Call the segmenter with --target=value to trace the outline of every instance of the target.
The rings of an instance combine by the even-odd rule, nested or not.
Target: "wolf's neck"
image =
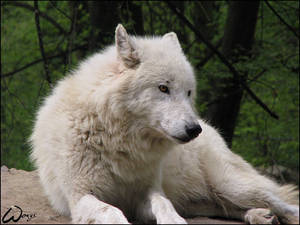
[[[129,118],[125,118],[126,116],[124,113],[123,118],[116,118],[106,122],[109,124],[105,124],[103,135],[104,146],[106,147],[108,151],[120,153],[122,155],[127,155],[133,160],[135,159],[141,161],[146,160],[147,162],[152,158],[159,158],[165,154],[169,150],[173,144],[168,140],[163,137],[155,136],[152,133],[150,128],[145,128],[144,125],[139,123],[135,117],[129,116]]]
[[[132,172],[134,176],[139,176],[139,173],[143,173],[147,171],[152,174],[151,170],[157,170],[161,161],[169,150],[171,149],[173,144],[169,141],[162,137],[151,135],[151,131],[149,128],[145,128],[143,124],[139,123],[139,119],[129,114],[124,110],[122,116],[108,111],[106,115],[102,114],[101,119],[99,119],[99,123],[101,123],[103,127],[103,131],[101,135],[103,146],[103,156],[107,162],[113,165],[113,169],[116,174],[124,172]]]

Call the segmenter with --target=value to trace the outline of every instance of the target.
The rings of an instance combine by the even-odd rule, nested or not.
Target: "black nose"
[[[185,125],[186,132],[191,139],[193,139],[197,137],[202,131],[202,129],[200,125],[198,124],[194,124],[186,126]]]

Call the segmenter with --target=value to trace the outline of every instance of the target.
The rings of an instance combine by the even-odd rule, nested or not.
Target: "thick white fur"
[[[255,223],[255,208],[269,208],[284,221],[293,222],[299,220],[299,209],[295,190],[290,186],[280,186],[266,177],[260,175],[244,160],[230,151],[217,131],[197,116],[193,108],[193,101],[195,94],[195,80],[192,68],[184,56],[175,33],[171,32],[162,37],[141,38],[128,36],[125,29],[120,24],[116,30],[116,44],[82,62],[79,67],[68,76],[61,80],[39,110],[31,138],[32,148],[32,158],[35,162],[45,191],[53,207],[61,213],[71,215],[73,223],[127,223],[131,219],[155,220],[159,223],[186,223],[182,217],[198,215],[213,216],[225,216],[241,219]],[[185,125],[199,123],[203,131],[198,137],[183,145],[176,137],[186,136]],[[159,85],[169,86],[169,95],[159,90]],[[186,94],[191,90],[191,98]]]

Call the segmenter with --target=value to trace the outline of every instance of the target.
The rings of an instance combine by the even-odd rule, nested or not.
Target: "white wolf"
[[[217,131],[197,116],[193,107],[196,90],[193,70],[183,53],[175,32],[168,33],[161,37],[144,38],[129,36],[121,24],[117,26],[114,45],[82,62],[78,69],[61,81],[46,100],[39,111],[30,141],[33,149],[31,155],[37,166],[42,185],[53,207],[61,213],[71,215],[73,223],[128,223],[134,220],[162,223],[187,223],[183,217],[200,215],[209,216],[220,216],[240,219],[250,223],[272,223],[276,217],[271,215],[271,211],[284,222],[291,223],[299,221],[298,193],[293,186],[281,186],[261,175],[240,157],[231,152]]]

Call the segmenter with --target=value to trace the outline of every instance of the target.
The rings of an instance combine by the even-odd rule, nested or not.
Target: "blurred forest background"
[[[33,125],[35,114],[44,97],[50,93],[52,87],[83,59],[114,42],[114,32],[117,24],[121,22],[130,34],[139,35],[160,35],[172,31],[176,32],[186,55],[194,66],[197,79],[197,107],[199,114],[218,128],[233,151],[239,154],[253,165],[268,173],[274,174],[282,182],[294,182],[299,184],[299,1],[247,1],[243,2],[233,1],[173,1],[167,2],[135,1],[1,1],[1,165],[28,170],[34,169],[28,158],[30,148],[27,141]]]

